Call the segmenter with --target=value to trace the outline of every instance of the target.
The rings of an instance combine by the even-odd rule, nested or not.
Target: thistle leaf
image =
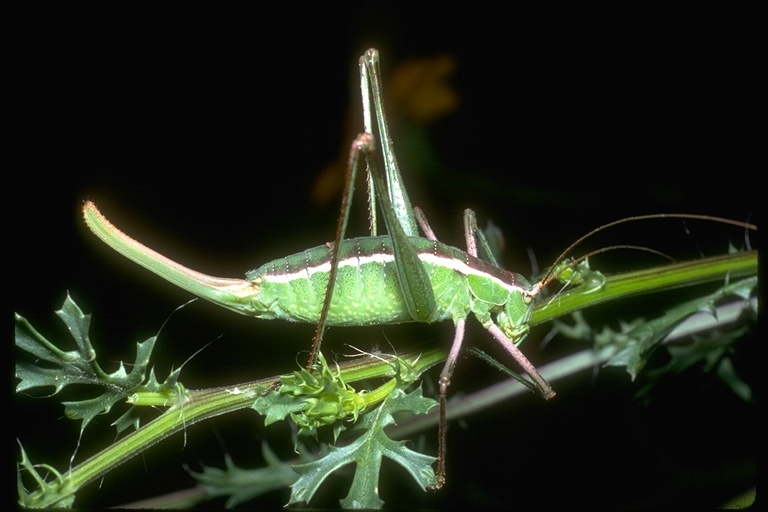
[[[68,294],[61,308],[56,312],[66,326],[77,346],[77,350],[63,351],[33,328],[25,318],[16,314],[15,345],[38,358],[35,362],[17,360],[15,376],[20,380],[15,388],[17,392],[35,388],[53,386],[53,396],[70,384],[85,384],[95,386],[102,389],[101,395],[80,400],[64,402],[66,417],[82,420],[82,431],[96,415],[108,413],[115,403],[139,392],[164,392],[174,396],[184,396],[185,391],[178,381],[178,370],[171,375],[165,383],[159,384],[152,373],[146,385],[141,385],[145,380],[150,359],[156,340],[155,336],[137,344],[136,356],[129,373],[122,361],[111,375],[103,371],[96,359],[96,353],[89,338],[90,316],[84,313]],[[119,432],[131,425],[138,426],[138,418],[134,411],[116,422]],[[40,362],[45,362],[47,366],[40,366]]]
[[[232,508],[268,492],[285,488],[295,482],[298,477],[290,464],[280,461],[265,442],[262,450],[267,466],[263,468],[249,470],[236,466],[230,455],[225,455],[225,469],[206,467],[201,473],[190,472],[207,494],[213,497],[222,496],[228,496],[225,504],[227,508]]]
[[[598,346],[606,346],[613,345],[617,351],[605,365],[609,366],[625,366],[633,381],[646,364],[653,352],[681,322],[695,314],[703,312],[717,318],[717,304],[727,297],[735,296],[743,300],[751,295],[757,284],[757,278],[750,278],[734,283],[726,284],[720,289],[712,293],[675,306],[659,317],[651,320],[637,320],[629,324],[622,324],[619,333],[606,328],[594,337]],[[687,350],[676,355],[673,348],[670,352],[672,356],[686,354]],[[697,355],[698,360],[703,356]]]
[[[33,464],[29,459],[20,441],[17,440],[21,454],[21,460],[17,464],[17,493],[19,505],[26,508],[59,507],[63,509],[72,507],[75,497],[69,487],[70,483],[70,475],[64,475],[48,464]],[[27,490],[22,480],[22,474],[27,473],[38,486],[32,491]]]
[[[364,414],[351,430],[361,432],[360,437],[345,447],[331,447],[327,455],[315,461],[294,466],[300,477],[293,486],[289,504],[309,501],[322,483],[331,473],[345,465],[352,463],[356,465],[353,481],[348,495],[339,502],[343,508],[381,508],[384,502],[378,496],[379,478],[382,458],[386,457],[398,463],[407,470],[422,489],[434,484],[436,480],[432,465],[437,458],[416,452],[408,448],[405,441],[394,441],[387,436],[384,430],[386,426],[394,423],[393,413],[407,411],[416,414],[424,414],[436,404],[434,400],[423,397],[420,388],[408,394],[398,387],[375,409]]]

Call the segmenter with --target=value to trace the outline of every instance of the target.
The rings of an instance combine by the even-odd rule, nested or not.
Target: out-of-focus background
[[[25,155],[6,171],[11,198],[11,306],[54,339],[67,339],[54,315],[68,291],[92,315],[92,339],[105,361],[131,360],[135,344],[163,329],[157,349],[157,371],[161,375],[213,342],[185,365],[181,380],[190,388],[225,385],[292,370],[305,361],[314,327],[248,319],[200,301],[170,315],[191,297],[110,251],[87,231],[80,218],[81,202],[91,198],[114,223],[148,245],[196,269],[218,276],[237,277],[266,261],[332,240],[341,192],[339,182],[350,142],[362,128],[357,58],[368,46],[380,49],[386,101],[396,151],[413,203],[423,207],[441,239],[462,246],[462,209],[475,208],[482,223],[491,218],[506,234],[505,267],[526,275],[547,264],[576,238],[597,225],[630,215],[674,211],[718,215],[745,221],[756,219],[758,191],[750,150],[757,142],[750,120],[755,107],[750,40],[726,19],[713,16],[702,26],[682,19],[638,25],[620,17],[607,23],[559,24],[479,9],[476,13],[382,9],[369,2],[325,18],[297,13],[274,18],[267,11],[238,19],[111,29],[111,19],[91,24],[50,23],[33,28],[23,42],[21,81]],[[438,494],[422,494],[398,466],[386,466],[381,497],[390,504],[415,508],[458,505],[512,508],[562,503],[597,506],[717,505],[751,482],[755,460],[755,406],[742,402],[717,379],[697,370],[656,387],[649,405],[639,403],[626,373],[611,368],[557,385],[558,398],[549,404],[532,396],[450,425],[447,486]],[[82,494],[91,503],[112,505],[192,485],[183,467],[222,466],[225,451],[245,468],[260,465],[262,439],[284,439],[278,455],[291,457],[288,432],[273,433],[255,413],[246,412],[188,428],[186,444],[179,434],[125,465]],[[744,231],[713,224],[658,221],[620,227],[588,243],[585,250],[616,243],[646,245],[681,258],[724,253],[729,242],[744,245]],[[54,403],[24,397],[17,401],[18,436],[32,458],[64,468],[77,442],[78,428]],[[349,352],[344,342],[368,349],[450,341],[449,324],[404,333],[389,327],[329,331],[328,354]],[[460,362],[450,393],[457,395],[503,378],[472,357]],[[110,443],[112,417],[104,417],[85,430],[78,461]],[[543,327],[522,346],[537,364],[572,349],[567,340],[540,351]],[[649,262],[646,256],[608,254],[592,266],[616,272]],[[739,370],[747,381],[756,369],[754,342],[740,346]],[[365,234],[364,189],[359,186],[350,236]],[[335,506],[349,480],[341,477],[319,496],[318,506]],[[479,327],[467,341],[503,358]],[[636,318],[635,302],[609,311],[613,320]],[[285,491],[262,502],[277,505],[288,502]],[[425,442],[434,445],[437,432],[427,432]]]

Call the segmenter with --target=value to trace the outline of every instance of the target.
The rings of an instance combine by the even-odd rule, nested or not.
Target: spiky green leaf
[[[262,447],[263,456],[267,464],[267,467],[250,470],[237,467],[229,454],[225,455],[225,469],[206,467],[200,472],[190,472],[210,497],[227,496],[226,507],[232,508],[268,492],[286,488],[297,480],[298,476],[289,463],[281,462],[265,442]]]
[[[17,464],[17,492],[19,505],[26,508],[54,507],[67,508],[72,507],[75,497],[70,488],[70,475],[64,475],[48,464],[33,464],[29,459],[20,441],[17,441],[20,447],[21,459]],[[36,484],[34,490],[28,491],[23,481],[26,473]]]
[[[378,494],[380,472],[382,458],[386,457],[398,463],[407,470],[422,489],[434,484],[436,480],[432,465],[437,458],[410,450],[404,441],[396,441],[389,438],[384,430],[386,426],[394,423],[393,413],[407,411],[416,414],[424,414],[436,404],[434,400],[423,397],[420,388],[408,394],[398,387],[375,409],[364,414],[351,430],[362,432],[355,441],[345,447],[331,447],[327,455],[313,462],[298,465],[293,468],[302,476],[293,486],[289,504],[309,501],[323,482],[331,473],[348,464],[356,464],[355,473],[349,494],[339,502],[345,508],[379,508],[384,504]]]
[[[611,366],[625,366],[630,374],[633,380],[646,364],[653,352],[674,328],[684,320],[695,314],[704,312],[715,317],[717,304],[726,298],[736,296],[742,299],[748,298],[755,288],[757,283],[757,278],[749,278],[735,283],[727,283],[717,291],[675,306],[656,319],[645,321],[638,320],[628,324],[622,324],[621,330],[617,332],[606,328],[603,332],[595,336],[596,343],[600,346],[616,346],[616,354],[605,364]]]
[[[136,356],[129,373],[122,361],[114,373],[105,373],[96,359],[96,353],[89,338],[90,315],[84,314],[68,294],[61,308],[56,312],[66,326],[77,346],[77,350],[64,351],[43,336],[22,316],[16,314],[15,337],[16,346],[38,358],[33,362],[26,360],[16,360],[17,392],[35,388],[52,386],[55,394],[71,384],[86,384],[101,388],[101,393],[94,397],[64,402],[66,417],[82,420],[81,429],[85,428],[96,415],[109,412],[114,404],[138,392],[164,392],[176,396],[184,396],[184,390],[178,382],[178,371],[173,373],[165,383],[159,384],[153,375],[143,387],[149,362],[157,337],[152,337],[137,344]],[[138,415],[133,411],[116,422],[119,432],[131,425],[138,426]]]

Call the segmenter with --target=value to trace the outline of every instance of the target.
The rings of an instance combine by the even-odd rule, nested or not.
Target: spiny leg
[[[446,424],[447,392],[450,381],[459,353],[460,353],[465,331],[466,319],[460,319],[455,322],[455,336],[450,351],[443,369],[440,376],[439,382],[440,402],[438,434],[438,455],[436,477],[436,483],[429,488],[436,491],[443,486],[446,480],[445,465],[446,441]]]
[[[446,413],[447,407],[447,392],[451,377],[462,346],[466,322],[463,318],[455,321],[455,333],[452,345],[439,379],[439,391],[440,395],[439,402],[438,445],[438,455],[436,477],[436,483],[429,488],[432,490],[439,490],[445,483],[446,479],[445,462],[447,427]],[[437,237],[429,224],[425,214],[421,208],[413,207],[414,215],[426,238],[433,241],[437,241]]]
[[[447,393],[450,382],[463,342],[466,323],[465,319],[457,319],[455,323],[455,336],[439,380],[440,403],[438,435],[438,465],[436,475],[436,484],[430,488],[436,490],[441,488],[446,481],[445,466],[446,444],[446,433],[447,427],[446,423]],[[477,258],[477,245],[475,237],[476,225],[474,214],[471,210],[465,210],[464,225],[467,253]],[[418,208],[414,208],[415,216],[426,236],[432,240],[436,240],[423,212]]]
[[[336,282],[340,247],[346,230],[354,187],[354,183],[361,152],[369,152],[374,144],[372,136],[368,133],[363,133],[357,137],[351,146],[345,180],[345,191],[343,195],[340,214],[338,221],[334,244],[332,248],[330,272],[325,298],[313,341],[307,369],[311,369],[315,362],[326,327],[328,315]]]
[[[359,60],[364,124],[364,133],[360,134],[351,145],[345,178],[345,185],[330,262],[330,267],[329,279],[321,312],[314,337],[308,363],[308,370],[314,365],[326,327],[327,319],[336,282],[340,246],[345,234],[350,211],[355,179],[361,152],[368,154],[374,147],[371,101],[371,78],[374,82],[375,94],[380,94],[380,86],[378,72],[377,52],[370,50]],[[371,227],[371,235],[375,237],[376,221],[376,208],[373,190],[373,177],[369,171],[367,178],[369,193],[369,203]],[[369,77],[367,62],[373,63],[370,67],[373,76]]]

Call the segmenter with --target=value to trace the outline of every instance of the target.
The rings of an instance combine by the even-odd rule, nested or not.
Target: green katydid
[[[352,145],[347,175],[347,188],[343,199],[335,241],[332,247],[321,246],[274,261],[248,273],[245,280],[212,277],[184,267],[140,244],[111,225],[90,200],[84,204],[84,216],[87,224],[101,239],[125,256],[190,292],[240,313],[261,318],[275,318],[319,324],[309,362],[314,361],[326,325],[358,325],[395,323],[415,321],[428,322],[452,319],[457,327],[453,345],[440,378],[441,402],[440,453],[436,488],[444,482],[444,449],[445,395],[463,340],[466,317],[472,312],[534,380],[544,396],[550,398],[555,393],[516,346],[525,337],[534,296],[529,283],[521,276],[499,268],[493,260],[489,263],[478,258],[476,235],[480,237],[480,246],[490,258],[490,252],[470,210],[465,211],[465,232],[468,248],[465,252],[438,242],[421,213],[412,209],[397,166],[382,104],[377,50],[367,50],[360,60],[365,130]],[[370,237],[345,240],[344,235],[351,202],[353,184],[361,152],[365,155],[369,173],[369,201],[379,201],[389,236],[376,236],[374,217]],[[372,99],[384,163],[384,176],[378,163],[371,104]],[[417,221],[428,237],[418,237]],[[374,215],[378,208],[372,203],[370,210]]]
[[[310,366],[315,360],[326,325],[362,325],[453,320],[455,328],[454,340],[440,377],[440,413],[438,465],[435,488],[441,487],[445,480],[445,414],[447,390],[462,344],[466,319],[471,312],[522,367],[545,398],[555,396],[552,388],[517,347],[529,332],[528,322],[535,298],[560,270],[548,273],[542,280],[532,285],[520,275],[499,268],[470,209],[464,212],[464,228],[467,250],[463,251],[437,241],[423,214],[411,206],[397,166],[382,104],[377,52],[371,48],[360,59],[365,132],[352,143],[343,199],[334,244],[323,245],[273,261],[247,273],[245,279],[221,278],[205,275],[174,262],[137,242],[113,226],[89,200],[83,207],[86,224],[106,243],[125,256],[171,282],[199,296],[239,313],[260,318],[316,323],[317,329],[310,357]],[[362,153],[367,163],[372,218],[377,213],[376,200],[380,203],[388,235],[377,237],[375,217],[371,221],[371,236],[351,239],[344,239],[357,167]],[[385,163],[383,172],[378,161],[379,150]],[[375,127],[382,147],[376,149]],[[373,123],[371,98],[375,109],[376,127]],[[419,236],[417,225],[421,227],[425,237]]]

